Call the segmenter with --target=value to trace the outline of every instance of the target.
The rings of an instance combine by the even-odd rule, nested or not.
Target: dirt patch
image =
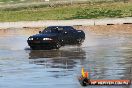
[[[115,34],[116,33],[121,34],[128,33],[132,33],[132,24],[123,24],[121,25],[107,25],[103,26],[105,25],[90,26],[76,26],[75,28],[84,30],[84,29],[89,31],[90,32],[96,33],[99,34],[97,33],[102,34]]]
[[[132,24],[123,24],[121,25],[104,25],[90,26],[74,26],[74,28],[82,30],[86,30],[91,33],[102,34],[106,34],[104,35],[111,34],[122,34],[120,35],[126,34],[124,35],[132,33]],[[30,34],[30,35],[34,34],[38,33],[38,32],[43,30],[45,28],[43,27],[24,27],[22,28],[17,29],[13,28],[1,29],[0,31],[0,35],[7,34],[9,33],[9,30],[15,30],[17,32],[18,29],[19,31],[18,32],[20,33],[17,33],[21,35]],[[27,31],[28,30],[30,31]]]

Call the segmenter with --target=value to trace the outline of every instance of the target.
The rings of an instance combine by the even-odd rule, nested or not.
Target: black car
[[[85,37],[85,33],[81,30],[77,30],[75,29],[71,26],[50,26],[46,28],[43,31],[39,31],[39,34],[34,35],[29,37],[27,41],[29,46],[30,46],[31,49],[58,49],[62,46],[67,45],[79,45],[84,41]]]

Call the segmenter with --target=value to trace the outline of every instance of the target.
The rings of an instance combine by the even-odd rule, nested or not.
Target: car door
[[[63,42],[64,45],[69,43],[70,34],[69,33],[67,30],[63,30],[62,34]]]
[[[66,43],[72,45],[70,44],[74,44],[75,39],[75,35],[76,31],[71,27],[67,27],[65,30],[64,35],[65,35]]]
[[[73,44],[75,40],[75,36],[76,32],[75,29],[74,29],[71,27],[63,27],[63,31],[61,28],[61,31],[60,40],[62,40],[62,45],[68,44],[69,45]]]

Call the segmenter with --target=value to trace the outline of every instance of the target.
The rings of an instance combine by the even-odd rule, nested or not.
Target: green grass
[[[65,5],[57,5],[52,7],[44,5],[34,6],[25,7],[11,8],[4,8],[0,10],[0,21],[2,22],[19,21],[30,21],[47,20],[61,20],[78,19],[84,19],[99,18],[103,18],[110,17],[108,18],[121,17],[132,17],[132,4],[130,3],[97,3],[95,4],[83,4]]]
[[[37,9],[28,9],[17,11],[0,11],[0,21],[30,21],[45,20],[49,20],[60,19],[58,20],[63,19],[65,19],[71,17],[73,16],[71,15],[73,15],[77,12],[72,8],[63,7],[61,8],[46,8],[42,9],[44,8],[39,9],[41,8]]]
[[[75,19],[84,19],[99,18],[107,18],[105,17],[109,18],[113,18],[117,17],[115,18],[128,17],[132,17],[132,4],[130,3],[125,4],[121,3],[114,3],[112,4],[107,4],[95,5],[88,7],[82,8],[78,11],[76,13],[73,17]]]

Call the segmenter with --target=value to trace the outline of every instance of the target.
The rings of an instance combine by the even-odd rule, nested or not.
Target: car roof
[[[71,26],[49,26],[50,28],[53,27],[53,28],[57,27],[62,28],[70,27],[74,28]]]

